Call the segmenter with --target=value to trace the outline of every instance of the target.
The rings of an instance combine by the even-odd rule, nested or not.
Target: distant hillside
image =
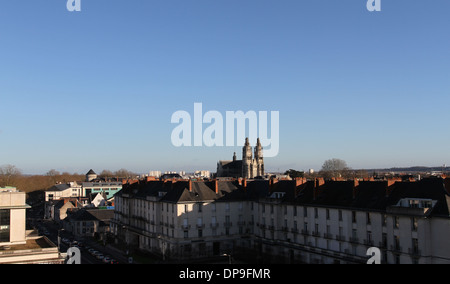
[[[382,169],[365,169],[366,171],[371,172],[384,172],[405,173],[418,173],[433,172],[437,171],[438,172],[442,172],[442,171],[446,172],[450,171],[450,167],[446,167],[444,168],[443,166],[435,167],[415,166],[411,167],[397,167]]]

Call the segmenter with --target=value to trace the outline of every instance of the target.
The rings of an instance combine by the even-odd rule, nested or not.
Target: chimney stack
[[[216,179],[218,178],[214,179],[214,183],[215,191],[216,194],[219,194],[219,181]]]
[[[315,201],[319,193],[319,188],[323,185],[324,185],[325,182],[323,178],[316,178],[315,181],[315,183],[313,195],[313,198]]]
[[[353,191],[353,199],[355,199],[357,194],[357,187],[359,186],[359,182],[358,179],[355,178],[354,180]]]

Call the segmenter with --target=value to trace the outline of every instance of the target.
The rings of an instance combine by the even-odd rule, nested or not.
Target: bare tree
[[[110,178],[114,177],[114,173],[112,171],[108,170],[104,170],[100,173],[99,177],[107,179]]]
[[[119,170],[115,172],[114,171],[114,175],[120,178],[132,178],[136,176],[137,174],[127,170],[128,169],[121,169]]]
[[[17,178],[18,177],[22,175],[21,171],[15,166],[13,165],[5,165],[1,167],[0,168],[0,186],[14,186]]]
[[[350,169],[345,161],[340,159],[333,158],[333,159],[326,160],[323,165],[321,171],[322,175],[326,178],[338,178],[347,176],[350,171]]]
[[[57,177],[61,175],[60,172],[54,169],[49,170],[46,174],[46,176],[50,177],[51,180],[53,184],[56,184],[57,182]]]

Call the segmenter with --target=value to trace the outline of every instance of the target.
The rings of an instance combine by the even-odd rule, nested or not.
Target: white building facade
[[[381,263],[397,264],[450,263],[450,243],[445,239],[450,233],[450,222],[447,203],[449,198],[447,193],[440,193],[439,182],[410,184],[400,183],[396,185],[380,182],[370,182],[359,184],[352,181],[323,183],[303,180],[277,182],[240,180],[232,182],[226,181],[197,182],[193,181],[147,182],[126,186],[116,197],[115,217],[111,224],[111,230],[118,240],[131,247],[156,254],[167,260],[202,259],[226,254],[264,263],[366,263],[369,258],[366,251],[373,246],[379,249]],[[424,192],[433,198],[418,198]],[[365,194],[374,188],[379,191],[372,194]],[[413,187],[426,190],[419,194]],[[410,196],[401,199],[403,193]]]

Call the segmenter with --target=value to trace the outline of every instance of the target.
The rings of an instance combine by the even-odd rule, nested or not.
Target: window
[[[417,238],[413,238],[412,241],[412,251],[414,254],[418,254],[419,253],[419,249],[418,240]]]
[[[356,211],[352,211],[352,223],[356,223]]]
[[[304,215],[303,213],[304,217],[307,217],[308,215],[307,207],[303,207],[304,211],[303,209],[304,213],[303,211]]]
[[[368,225],[371,224],[371,216],[369,212],[367,212],[366,215],[366,222]]]
[[[330,218],[330,213],[329,209],[326,209],[326,219],[329,220]]]
[[[338,213],[339,217],[339,221],[342,221],[343,219],[342,214],[342,210],[339,210]]]
[[[201,213],[202,211],[203,204],[202,203],[198,203],[198,213]]]
[[[387,248],[387,233],[382,233],[382,248]]]
[[[352,239],[355,241],[357,241],[357,230],[356,229],[352,229]]]
[[[400,241],[399,236],[394,236],[394,249],[396,250],[400,250]]]
[[[314,217],[317,218],[318,218],[318,208],[314,208]]]
[[[412,231],[417,231],[418,225],[418,219],[415,217],[413,217],[412,220]]]
[[[367,231],[367,241],[369,244],[372,243],[372,232],[371,231]]]
[[[393,222],[394,228],[397,228],[398,230],[399,226],[399,218],[396,216],[394,216],[394,224]]]
[[[10,210],[0,210],[0,242],[10,242]]]
[[[227,227],[231,226],[230,216],[228,215],[226,215],[225,218],[225,226]]]

